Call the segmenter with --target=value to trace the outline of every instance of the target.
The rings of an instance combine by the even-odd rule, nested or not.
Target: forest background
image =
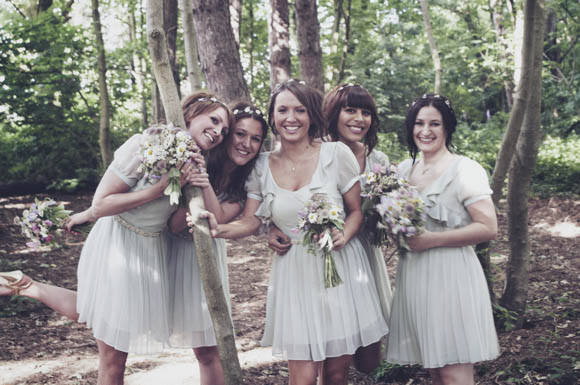
[[[538,138],[538,145],[511,151],[521,160],[532,153],[530,189],[531,199],[562,199],[577,211],[580,174],[580,81],[576,70],[580,56],[580,4],[576,1],[457,1],[453,0],[415,1],[346,0],[295,1],[271,0],[192,1],[194,15],[205,12],[206,19],[196,19],[198,50],[194,65],[185,65],[191,51],[187,46],[177,0],[164,0],[164,26],[174,78],[183,97],[199,86],[215,90],[228,101],[247,97],[265,111],[271,88],[286,77],[303,78],[323,91],[346,81],[361,84],[374,95],[381,121],[379,147],[396,163],[406,157],[403,122],[405,112],[415,97],[436,90],[451,100],[460,122],[453,142],[456,151],[480,162],[492,175],[497,166],[496,160],[521,95],[522,63],[526,53],[525,4],[542,4],[539,86],[530,89],[528,99],[538,96],[538,123],[524,119],[522,133],[527,125]],[[0,194],[45,192],[90,192],[96,185],[115,148],[127,138],[165,117],[147,46],[146,1],[124,0],[1,0],[0,5],[0,165]],[[527,277],[512,280],[523,282],[524,306],[519,298],[512,299],[513,308],[495,300],[496,319],[502,328],[524,327]],[[199,26],[204,22],[229,26],[234,42],[225,52],[220,40],[208,41]],[[216,73],[215,68],[231,59],[240,67],[240,87],[228,82],[235,71]],[[577,379],[580,355],[577,349],[559,363]],[[517,269],[527,271],[530,260],[527,255]],[[507,191],[500,185],[496,192],[499,197]],[[571,312],[571,319],[578,323],[578,312]],[[213,64],[208,66],[208,58],[217,52]],[[278,56],[280,46],[288,55]]]

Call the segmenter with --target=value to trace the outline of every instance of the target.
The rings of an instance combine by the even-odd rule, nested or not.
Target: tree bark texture
[[[234,38],[230,23],[229,5],[228,1],[214,0],[193,0],[193,7],[194,25],[198,41],[199,54],[201,61],[201,66],[206,79],[207,87],[210,91],[218,95],[228,103],[240,100],[250,101],[249,93],[244,80],[240,57]]]
[[[340,68],[339,70],[340,60],[338,54],[339,50],[340,28],[342,23],[343,15],[343,6],[344,0],[334,0],[333,3],[334,17],[332,29],[332,35],[331,48],[330,50],[332,59],[332,63],[327,70],[329,74],[330,84],[334,85],[338,84],[340,80],[338,79]]]
[[[201,68],[199,64],[199,60],[197,43],[197,39],[194,28],[192,2],[189,0],[180,0],[180,8],[182,16],[182,21],[184,37],[185,56],[187,68],[187,76],[192,93],[202,88],[202,77]]]
[[[545,17],[544,0],[526,0],[526,7],[533,7],[534,28],[533,33],[533,66],[530,81],[530,97],[524,118],[524,122],[510,169],[508,188],[508,235],[510,242],[510,257],[508,261],[506,289],[500,304],[508,309],[517,312],[518,316],[516,327],[522,327],[526,305],[530,251],[528,228],[528,192],[536,162],[537,154],[541,137],[541,104],[542,82],[542,67]]]
[[[167,43],[168,55],[174,80],[177,87],[178,94],[180,94],[180,79],[177,61],[177,45],[178,9],[177,0],[163,0],[164,29]]]
[[[148,107],[145,89],[145,81],[146,65],[143,57],[138,54],[138,50],[134,49],[132,56],[132,75],[134,78],[138,93],[141,99],[141,113],[142,129],[145,130],[148,126]],[[138,38],[137,35],[137,21],[135,15],[136,7],[129,7],[128,23],[129,29],[129,40],[132,45],[136,47]]]
[[[196,224],[193,235],[199,264],[202,281],[208,305],[214,326],[220,359],[227,385],[237,385],[242,383],[242,374],[237,355],[232,323],[217,270],[215,252],[207,221],[199,219],[199,215],[205,208],[200,189],[189,186],[186,190],[186,197],[189,201],[188,206]],[[184,116],[178,96],[167,55],[167,49],[163,29],[160,22],[162,18],[162,8],[156,5],[156,0],[148,0],[147,9],[148,40],[153,63],[153,67],[167,116],[168,121],[179,127],[185,128]]]
[[[232,29],[234,35],[234,39],[239,50],[240,42],[241,29],[242,13],[242,0],[229,0],[230,17],[230,21]]]
[[[503,0],[492,0],[490,3],[490,9],[492,22],[496,33],[497,44],[501,52],[500,58],[503,67],[507,69],[507,64],[510,58],[510,53],[506,41],[504,23],[504,18],[502,10]],[[504,80],[504,88],[507,106],[507,110],[511,111],[513,104],[513,84],[511,80]]]
[[[343,82],[346,65],[346,60],[350,42],[350,32],[351,8],[352,0],[347,0],[347,5],[346,9],[344,13],[345,31],[341,57],[339,67],[339,71],[338,76],[336,84]]]
[[[270,0],[270,4],[271,12],[270,16],[269,35],[270,69],[270,87],[272,91],[276,85],[291,78],[291,71],[290,38],[289,8],[288,4],[288,0]]]
[[[493,191],[492,199],[495,205],[499,205],[506,176],[519,138],[525,111],[526,111],[529,97],[530,77],[533,68],[534,44],[534,5],[527,0],[524,7],[524,36],[522,50],[522,58],[520,76],[508,124],[497,158],[492,176],[492,180],[491,187]]]
[[[442,68],[440,59],[438,51],[433,34],[432,29],[429,12],[428,4],[428,0],[420,0],[423,16],[425,31],[426,36],[427,36],[434,64],[435,75],[434,94],[439,94],[440,93],[442,77]]]
[[[99,134],[99,143],[103,168],[106,168],[112,160],[112,156],[110,136],[110,105],[107,85],[106,74],[107,70],[104,43],[102,33],[99,9],[99,0],[92,0],[91,2],[94,33],[97,51],[99,82],[100,115]]]
[[[301,78],[311,86],[318,89],[324,93],[324,85],[322,63],[322,53],[320,43],[320,25],[317,12],[317,1],[313,0],[296,0],[295,5],[297,21],[296,24],[298,39]]]

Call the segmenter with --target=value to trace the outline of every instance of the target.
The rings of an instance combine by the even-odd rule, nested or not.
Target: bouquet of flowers
[[[343,283],[337,271],[334,259],[331,252],[333,245],[331,229],[336,228],[342,230],[344,224],[342,208],[329,201],[326,194],[313,194],[311,198],[306,204],[304,208],[298,212],[299,218],[298,227],[294,230],[297,232],[301,231],[305,232],[303,243],[311,254],[316,255],[318,251],[322,252],[322,256],[324,259],[324,282],[326,288],[335,287]],[[314,237],[318,237],[317,241]]]
[[[63,203],[58,203],[51,198],[47,198],[43,201],[36,198],[30,209],[24,210],[21,216],[14,218],[14,223],[20,225],[22,234],[31,240],[25,244],[37,250],[41,246],[50,246],[57,245],[57,238],[62,232],[62,227],[69,217],[72,211],[65,209]],[[75,226],[75,230],[82,232],[88,232],[92,226],[88,224],[86,225]]]
[[[389,233],[395,236],[399,248],[409,250],[406,238],[420,233],[424,225],[423,203],[416,189],[404,179],[397,177],[397,168],[393,165],[388,166],[376,164],[372,166],[372,171],[363,175],[364,183],[362,195],[363,199],[363,211],[365,215],[364,229],[370,236],[371,243],[376,246],[388,244],[389,240]]]
[[[170,204],[178,204],[181,193],[181,187],[179,182],[180,172],[179,168],[195,153],[199,152],[199,148],[191,137],[188,132],[175,127],[170,123],[167,125],[160,125],[147,129],[144,133],[144,138],[138,151],[141,163],[137,171],[148,179],[150,183],[156,183],[164,174],[169,173],[170,182],[163,194],[170,196]]]

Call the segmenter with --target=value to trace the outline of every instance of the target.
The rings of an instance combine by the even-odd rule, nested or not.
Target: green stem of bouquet
[[[323,251],[324,265],[324,279],[326,288],[330,288],[338,286],[343,283],[343,282],[336,268],[336,265],[333,257],[330,251]]]

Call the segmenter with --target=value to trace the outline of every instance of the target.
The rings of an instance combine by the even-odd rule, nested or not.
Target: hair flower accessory
[[[346,88],[351,87],[361,87],[361,88],[363,87],[357,84],[349,83],[348,83],[338,88],[338,91],[341,91]]]

